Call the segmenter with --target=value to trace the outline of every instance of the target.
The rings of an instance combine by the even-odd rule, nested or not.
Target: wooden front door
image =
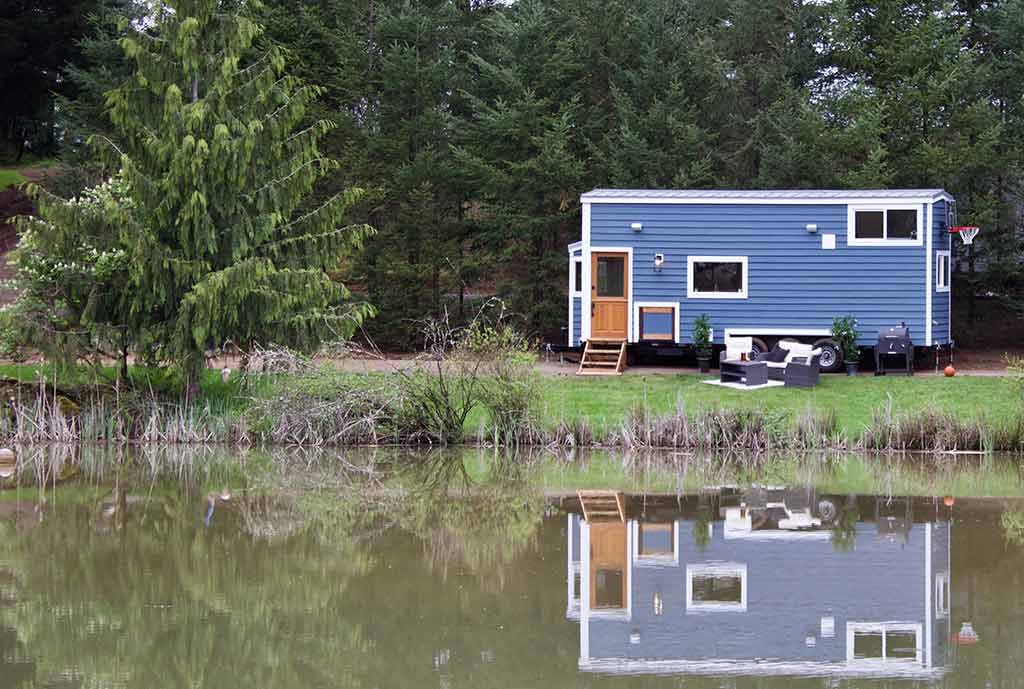
[[[628,296],[629,268],[628,254],[624,253],[594,252],[592,256],[591,315],[591,339],[602,339],[626,340],[628,332],[628,315],[629,311]]]
[[[627,607],[627,554],[626,523],[617,519],[613,521],[591,522],[590,527],[590,604],[592,609],[621,609]]]

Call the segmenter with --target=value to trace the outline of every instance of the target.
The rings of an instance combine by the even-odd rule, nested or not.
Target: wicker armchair
[[[820,371],[819,366],[820,353],[810,357],[809,363],[806,357],[794,357],[785,367],[783,380],[786,387],[802,387],[806,388],[813,387],[818,383]]]

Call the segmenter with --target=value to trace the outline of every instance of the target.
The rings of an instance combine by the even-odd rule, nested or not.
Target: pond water
[[[411,469],[388,473],[372,468],[361,454],[182,458],[170,449],[160,461],[139,455],[132,467],[81,455],[22,468],[33,480],[0,491],[0,689],[31,687],[780,687],[1021,687],[1024,679],[1024,503],[1015,497],[985,498],[933,493],[934,483],[915,491],[862,493],[839,490],[845,483],[907,486],[906,475],[836,480],[864,469],[833,465],[827,479],[795,481],[795,469],[776,470],[791,477],[790,486],[770,485],[763,466],[758,477],[672,491],[633,458],[603,457],[584,467],[502,458],[388,455]],[[943,485],[973,485],[1013,477],[990,465],[987,478],[942,477]]]

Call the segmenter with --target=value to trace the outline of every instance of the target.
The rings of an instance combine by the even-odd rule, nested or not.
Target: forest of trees
[[[323,89],[303,118],[334,121],[319,143],[321,152],[341,164],[320,179],[305,203],[312,208],[342,190],[365,190],[346,210],[345,222],[376,229],[333,273],[378,311],[364,330],[381,347],[413,346],[412,320],[444,311],[466,316],[480,297],[498,293],[520,315],[528,333],[556,340],[565,315],[565,245],[579,238],[579,194],[594,187],[763,188],[943,187],[958,198],[961,222],[982,225],[985,239],[969,254],[961,248],[956,287],[960,294],[992,293],[1012,307],[1021,305],[1024,172],[1024,0],[515,0],[266,0],[261,7],[248,2],[246,10],[265,28],[251,52],[281,49],[289,73]],[[117,142],[104,94],[127,78],[132,69],[117,41],[130,28],[118,16],[145,24],[149,5],[141,0],[19,0],[0,12],[0,88],[32,97],[4,99],[0,145],[18,152],[29,131],[34,150],[47,147],[67,160],[71,180],[87,180],[100,163],[87,137],[98,132]],[[63,50],[35,51],[35,46],[56,41]]]

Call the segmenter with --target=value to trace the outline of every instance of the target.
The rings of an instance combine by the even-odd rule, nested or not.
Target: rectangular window
[[[723,563],[721,564],[695,565],[687,565],[687,612],[708,612],[747,611],[747,565]]]
[[[675,341],[675,309],[670,307],[639,306],[640,341]]]
[[[573,260],[574,280],[573,282],[574,286],[573,292],[577,293],[582,293],[582,261],[578,259]]]
[[[941,292],[948,292],[950,288],[950,270],[951,268],[949,251],[936,251],[936,291]]]
[[[874,623],[852,622],[847,624],[847,661],[921,663],[923,652],[921,636],[922,626],[918,624],[904,623]]]
[[[941,619],[945,618],[949,616],[949,580],[947,574],[943,573],[936,574],[935,585],[935,610],[936,618]]]
[[[748,280],[748,262],[746,256],[689,256],[688,261],[688,298],[726,298],[743,299],[747,298]]]
[[[848,232],[848,244],[853,246],[860,245],[920,245],[920,210],[914,207],[898,208],[884,208],[856,207],[850,206],[848,218],[850,225]]]

